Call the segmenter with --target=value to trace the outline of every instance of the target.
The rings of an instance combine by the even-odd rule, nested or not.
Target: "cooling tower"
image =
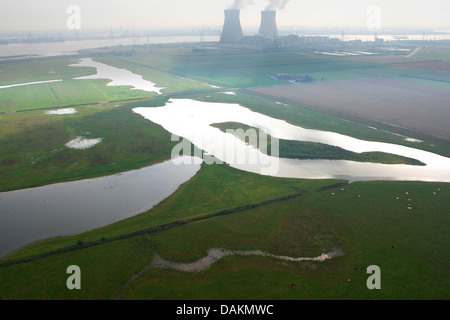
[[[243,38],[243,34],[241,25],[240,20],[240,10],[225,10],[225,20],[220,41],[220,42],[225,43],[235,43]]]
[[[278,33],[276,21],[276,11],[262,11],[261,14],[261,24],[259,32],[259,34],[263,36],[265,38],[263,39],[274,40],[278,35]]]

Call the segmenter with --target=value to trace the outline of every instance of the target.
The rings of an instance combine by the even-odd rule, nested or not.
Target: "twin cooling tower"
[[[261,25],[259,30],[259,34],[265,38],[263,39],[275,40],[278,35],[277,25],[276,22],[276,11],[262,11],[261,14],[262,18],[261,19]]]
[[[225,20],[220,41],[220,42],[225,43],[235,43],[239,41],[243,38],[243,34],[241,25],[240,20],[240,10],[225,10]]]
[[[237,43],[243,38],[243,34],[241,25],[240,20],[240,10],[225,10],[225,20],[220,41],[222,43]],[[278,35],[276,20],[276,11],[261,11],[261,25],[259,30],[259,34],[265,39],[270,40],[274,40]]]

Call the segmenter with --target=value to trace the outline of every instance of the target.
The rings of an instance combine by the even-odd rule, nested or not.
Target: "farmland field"
[[[450,111],[447,104],[450,99],[450,89],[396,80],[379,78],[365,79],[298,85],[268,87],[254,89],[255,92],[278,98],[289,103],[307,105],[313,109],[330,112],[345,117],[364,119],[377,123],[387,124],[393,126],[407,128],[420,134],[435,136],[450,141]]]
[[[441,73],[446,73],[450,72],[450,61],[442,61],[438,60],[428,61],[416,61],[404,60],[403,62],[395,63],[396,64],[400,64],[401,67],[406,68],[428,69],[429,70],[438,71]]]

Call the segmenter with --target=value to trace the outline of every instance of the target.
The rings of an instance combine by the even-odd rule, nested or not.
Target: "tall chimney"
[[[241,25],[240,20],[240,10],[225,10],[225,20],[220,41],[222,43],[235,43],[243,38],[243,34]]]
[[[262,11],[261,14],[261,24],[259,32],[259,34],[263,36],[265,38],[263,39],[274,40],[278,35],[278,33],[276,21],[276,11]]]

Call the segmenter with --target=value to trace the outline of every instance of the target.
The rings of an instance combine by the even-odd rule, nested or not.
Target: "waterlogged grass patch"
[[[74,149],[82,150],[91,148],[100,143],[102,140],[101,138],[93,139],[86,139],[80,136],[70,141],[66,144],[66,147]]]
[[[74,108],[64,108],[66,109],[61,109],[49,111],[44,114],[51,115],[68,115],[77,113],[77,110]]]

